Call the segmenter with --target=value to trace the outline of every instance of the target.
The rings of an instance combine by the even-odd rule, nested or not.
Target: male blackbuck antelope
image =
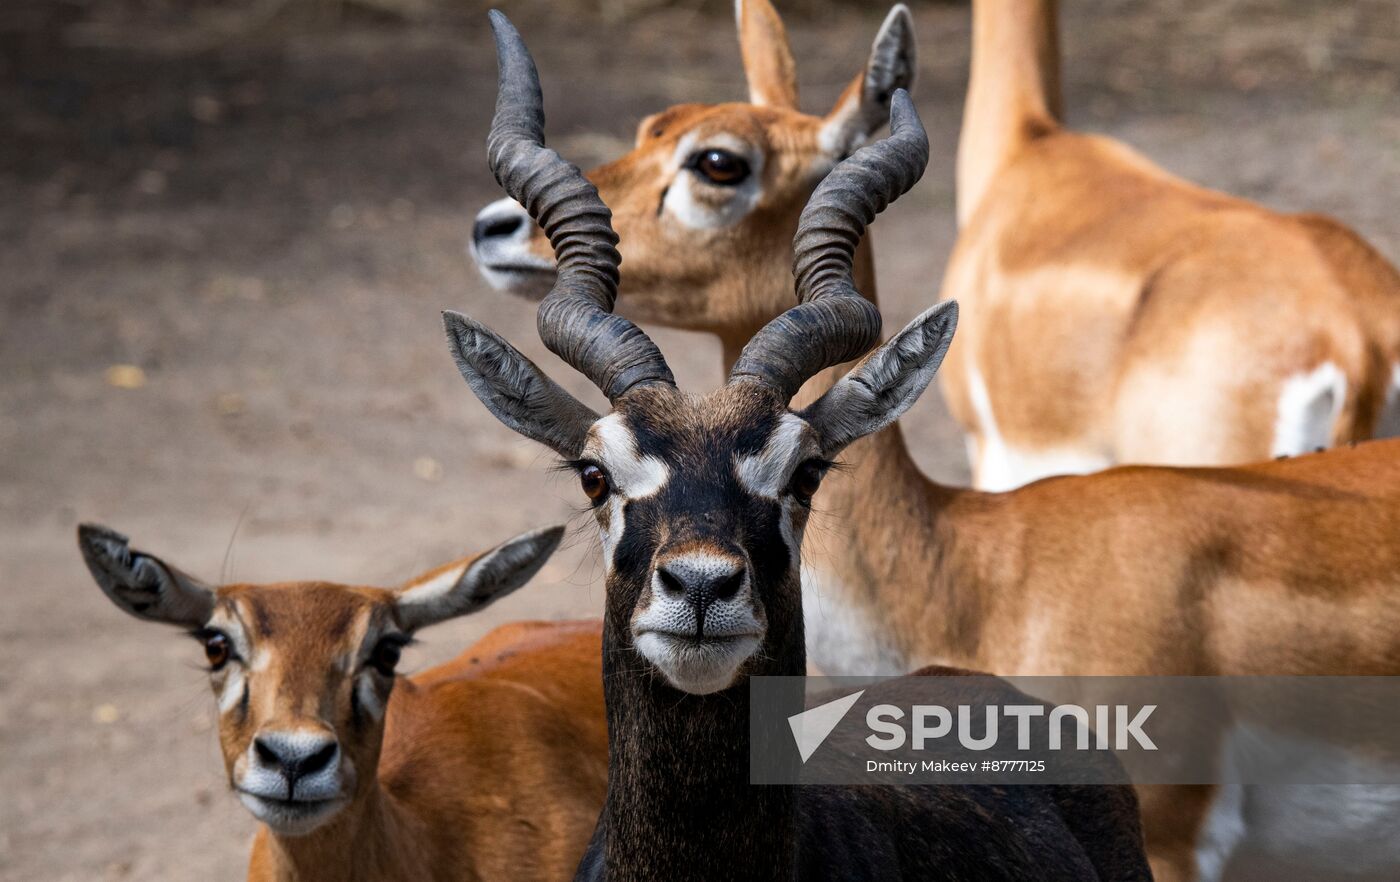
[[[631,318],[718,333],[730,364],[756,331],[792,304],[791,248],[798,217],[818,181],[888,120],[890,95],[897,88],[911,89],[917,66],[912,17],[904,5],[894,5],[876,36],[867,62],[825,117],[800,113],[795,68],[781,20],[768,0],[736,0],[736,16],[751,103],[681,104],[644,119],[638,127],[635,149],[620,159],[587,172],[610,211],[627,271],[621,285],[623,309]],[[543,296],[554,282],[554,264],[551,243],[515,200],[506,198],[482,208],[474,226],[472,251],[485,278],[496,288],[532,297]],[[857,250],[857,282],[863,293],[874,290],[868,243]]]
[[[946,272],[944,295],[960,299],[966,315],[941,380],[952,413],[968,433],[976,486],[1005,490],[1051,474],[1089,472],[1117,463],[1224,465],[1257,461],[1400,432],[1400,274],[1354,232],[1327,216],[1283,214],[1176,179],[1118,141],[1073,132],[1062,126],[1055,0],[974,0],[971,76],[958,155],[957,195],[960,236]]]
[[[601,690],[599,623],[517,623],[497,629],[453,661],[412,677],[395,676],[400,653],[417,629],[478,610],[527,582],[558,545],[562,527],[522,535],[484,554],[447,564],[392,591],[312,582],[212,587],[128,543],[126,537],[100,526],[80,527],[78,545],[94,578],[113,604],[141,619],[184,626],[202,642],[220,712],[219,737],[230,785],[259,822],[247,876],[256,882],[362,882],[560,879],[572,874],[589,839],[606,789],[606,734]]]
[[[508,20],[494,12],[501,88],[488,148],[497,181],[543,223],[560,259],[556,284],[539,307],[539,332],[549,348],[595,383],[612,404],[602,418],[556,385],[506,341],[469,317],[445,313],[448,337],[460,370],[479,399],[507,426],[556,450],[578,474],[600,530],[606,574],[603,662],[610,759],[608,798],[581,877],[620,880],[981,878],[985,879],[1147,879],[1134,800],[1128,788],[801,788],[749,785],[748,677],[803,674],[806,669],[798,560],[808,508],[832,458],[850,442],[895,420],[929,384],[953,331],[957,311],[950,303],[927,311],[806,411],[792,412],[787,403],[808,375],[866,352],[879,336],[879,315],[851,286],[851,252],[871,217],[916,181],[927,159],[927,142],[906,93],[895,92],[891,138],[848,158],[824,180],[803,216],[797,247],[802,303],[762,330],[747,346],[727,385],[703,397],[682,394],[657,347],[632,322],[613,314],[619,261],[607,208],[580,172],[543,146],[542,102],[533,61]]]

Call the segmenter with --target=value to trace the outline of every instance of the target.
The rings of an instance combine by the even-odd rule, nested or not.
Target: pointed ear
[[[400,624],[410,631],[480,610],[524,585],[534,576],[557,548],[564,534],[564,526],[555,526],[520,535],[483,554],[457,561],[429,572],[407,583],[397,591],[396,603]]]
[[[207,622],[214,609],[216,594],[211,587],[150,555],[130,548],[128,537],[106,527],[92,524],[81,524],[78,529],[78,543],[86,565],[100,588],[115,605],[129,614],[142,619],[189,627],[199,627]]]
[[[816,430],[821,440],[823,456],[832,457],[855,440],[885,428],[905,413],[925,390],[939,367],[953,338],[959,310],[955,301],[946,301],[923,313],[895,336],[866,357],[824,395],[799,414]]]
[[[749,87],[751,104],[797,109],[798,105],[798,89],[794,63],[782,21],[769,0],[735,0],[735,11],[744,68]]]
[[[527,358],[493,331],[467,316],[451,311],[444,311],[443,318],[450,349],[462,375],[481,402],[505,425],[518,433],[548,446],[566,458],[576,457],[583,448],[588,430],[600,417],[551,380]]]
[[[876,36],[865,68],[848,86],[826,118],[820,133],[820,146],[835,159],[843,158],[856,150],[889,119],[891,95],[898,89],[912,90],[917,70],[917,47],[914,34],[912,14],[904,4],[897,4],[890,11]]]

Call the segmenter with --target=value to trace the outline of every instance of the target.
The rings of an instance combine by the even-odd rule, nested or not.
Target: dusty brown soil
[[[0,878],[22,880],[238,878],[253,823],[226,792],[196,645],[174,634],[120,615],[98,593],[76,555],[72,533],[79,519],[102,520],[208,579],[266,580],[310,577],[384,585],[537,524],[575,518],[576,488],[547,473],[548,456],[492,421],[464,387],[445,352],[436,312],[449,305],[485,318],[562,377],[570,375],[533,340],[531,306],[489,292],[462,250],[475,208],[496,195],[481,149],[495,83],[485,23],[474,17],[401,24],[366,21],[273,28],[196,53],[181,51],[183,32],[87,21],[77,3],[55,18],[27,1],[0,20],[0,564],[5,576],[0,641]],[[1073,123],[1127,138],[1175,172],[1282,207],[1328,210],[1356,226],[1394,260],[1400,253],[1400,14],[1389,0],[1328,4],[1269,1],[1161,4],[1080,1],[1066,4],[1067,92]],[[584,164],[622,152],[639,117],[676,100],[711,100],[742,95],[732,24],[723,13],[661,11],[624,25],[593,17],[553,20],[537,2],[520,22],[543,68],[553,144]],[[892,327],[932,302],[953,235],[953,157],[967,58],[967,10],[943,5],[918,8],[923,67],[918,99],[934,141],[934,161],[922,185],[878,223],[880,283]],[[428,632],[409,669],[452,655],[493,624],[514,618],[580,616],[600,609],[601,588],[587,531],[531,587],[478,618]],[[825,107],[859,64],[880,16],[833,11],[792,26],[808,106]],[[920,461],[941,480],[966,480],[962,445],[933,394],[906,421]],[[658,334],[685,383],[718,382],[717,349],[708,339]],[[139,366],[144,385],[118,389],[104,378],[111,365]]]

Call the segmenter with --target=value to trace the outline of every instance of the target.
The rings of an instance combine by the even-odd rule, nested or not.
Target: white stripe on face
[[[621,414],[612,413],[595,423],[590,431],[590,437],[585,447],[584,457],[596,459],[608,473],[613,493],[618,494],[629,500],[645,498],[659,492],[669,479],[670,472],[666,464],[656,457],[644,455],[640,452],[634,435]]]
[[[735,458],[735,472],[740,484],[748,493],[775,501],[782,497],[794,470],[805,459],[819,455],[820,451],[814,433],[805,421],[793,414],[785,414],[761,451],[755,455]]]
[[[799,559],[803,529],[797,524],[800,518],[805,525],[806,510],[799,511],[799,504],[785,492],[794,470],[806,459],[820,455],[820,448],[810,424],[790,413],[783,416],[761,452],[752,456],[735,458],[735,472],[740,485],[750,494],[779,502],[781,507],[780,530],[789,552],[790,563],[795,566]]]
[[[220,631],[228,637],[238,659],[230,659],[221,670],[213,673],[211,678],[217,697],[218,707],[221,714],[227,713],[239,704],[245,690],[247,676],[242,659],[249,659],[265,668],[267,661],[265,652],[256,656],[252,653],[251,643],[238,616],[223,607],[218,607],[207,623],[208,628]]]
[[[622,537],[625,525],[624,506],[626,501],[650,497],[662,489],[670,478],[669,467],[658,458],[641,454],[634,435],[620,414],[612,413],[595,423],[583,453],[583,458],[596,460],[608,474],[611,488],[610,496],[599,512],[600,536],[606,573],[612,573],[614,552]]]
[[[380,688],[380,684],[374,672],[367,669],[358,674],[354,687],[357,692],[357,699],[362,710],[373,722],[378,722],[383,718],[386,707]]]

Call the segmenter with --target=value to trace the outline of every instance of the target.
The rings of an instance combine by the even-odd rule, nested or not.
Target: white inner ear
[[[862,88],[849,100],[831,112],[819,132],[818,143],[822,151],[836,158],[843,158],[863,146],[869,139],[868,128],[871,124],[867,114],[879,114],[882,118],[886,108],[864,107],[866,91],[872,85],[869,78],[873,75],[879,78],[878,85],[883,88],[893,85],[898,79],[891,69],[903,55],[908,54],[907,62],[913,66],[910,74],[917,74],[917,64],[912,36],[912,17],[907,7],[900,3],[890,9],[872,44],[871,55],[862,74]],[[901,28],[903,39],[896,41],[890,34],[895,27]],[[912,90],[914,84],[912,76],[905,88]],[[888,80],[881,73],[890,75]]]
[[[671,159],[675,174],[663,202],[664,211],[684,225],[694,229],[717,229],[734,225],[748,215],[757,204],[762,195],[763,154],[735,136],[722,132],[705,135],[693,132],[682,137]],[[750,168],[750,176],[737,186],[728,187],[705,182],[696,172],[685,167],[689,158],[700,149],[722,149],[744,158]]]
[[[790,413],[784,415],[760,452],[751,456],[735,458],[735,473],[742,487],[749,493],[776,501],[781,497],[795,468],[803,459],[820,454],[813,432],[807,422]]]
[[[430,608],[442,602],[460,582],[470,564],[462,564],[432,576],[409,587],[400,592],[397,603],[401,608],[408,606],[423,608]]]
[[[860,108],[860,101],[858,97],[849,101],[828,117],[819,130],[817,142],[822,153],[833,161],[847,156],[864,145],[868,139],[864,130]]]

